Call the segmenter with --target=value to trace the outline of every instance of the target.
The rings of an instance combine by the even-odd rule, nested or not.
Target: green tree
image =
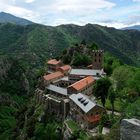
[[[99,132],[101,135],[104,125],[108,123],[106,122],[109,122],[109,116],[106,114],[102,114],[99,124],[98,128],[99,126]]]
[[[128,81],[128,85],[132,90],[132,88],[137,92],[138,92],[140,96],[140,69],[137,69],[133,76],[134,77],[130,77],[132,78]]]
[[[72,56],[68,55],[70,54],[65,54],[62,58],[64,64],[69,64],[71,62]]]
[[[63,138],[63,136],[61,132],[59,131],[57,131],[57,129],[58,127],[56,122],[50,122],[46,124],[48,125],[45,126],[41,123],[37,123],[35,128],[34,135],[35,140],[62,140]]]
[[[104,69],[107,74],[107,75],[111,75],[114,69],[118,67],[119,66],[123,65],[123,63],[121,61],[110,54],[109,53],[105,53],[104,56],[104,62],[103,66],[104,64]]]
[[[70,140],[77,140],[80,136],[80,131],[78,130],[76,131],[74,131],[69,139]]]
[[[28,137],[30,138],[34,136],[35,125],[37,120],[34,116],[31,116],[28,120],[26,126],[26,132]]]
[[[98,46],[94,41],[91,46],[88,47],[93,50],[98,50],[100,48]]]
[[[108,92],[109,96],[108,97],[112,106],[112,115],[114,115],[114,103],[116,98],[116,94],[112,86],[109,88],[109,92],[108,90],[109,94]]]
[[[100,135],[90,137],[88,140],[105,140],[103,135],[100,134]]]
[[[140,119],[140,97],[133,103],[127,103],[125,106],[124,111],[125,117],[130,118],[134,118],[132,117],[139,119]]]
[[[90,64],[92,63],[90,62],[92,62],[90,57],[83,54],[77,53],[75,53],[74,56],[73,61],[73,65],[76,66],[86,66]]]
[[[123,87],[123,91],[122,89],[119,96],[120,96],[120,99],[122,99],[126,102],[131,102],[131,103],[137,100],[138,96],[138,92],[136,92],[134,88],[125,87],[124,89]]]
[[[97,81],[94,86],[93,91],[94,89],[94,94],[97,98],[101,98],[101,103],[102,101],[103,106],[105,106],[107,95],[108,97],[108,92],[109,88],[111,85],[111,83],[109,79],[107,78],[103,78],[98,80]]]
[[[116,87],[118,90],[122,90],[124,87],[128,86],[128,81],[133,77],[134,73],[134,71],[130,68],[132,67],[124,66],[126,65],[118,67],[113,71],[113,72],[112,76],[113,78],[116,82]]]
[[[86,45],[86,42],[84,38],[81,42],[81,44]]]
[[[105,140],[120,140],[120,121],[119,120],[111,127],[110,132],[110,133],[106,135]]]

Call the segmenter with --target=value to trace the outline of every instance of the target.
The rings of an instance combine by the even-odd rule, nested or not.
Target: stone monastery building
[[[98,105],[94,99],[93,86],[97,80],[106,75],[103,70],[102,66],[103,62],[103,51],[101,50],[94,50],[93,53],[93,62],[90,66],[90,67],[78,69],[73,69],[70,65],[66,65],[61,62],[61,60],[52,59],[47,62],[47,74],[42,77],[43,84],[44,90],[37,89],[36,91],[36,95],[35,95],[37,102],[45,104],[47,109],[48,113],[55,115],[60,119],[65,120],[66,118],[70,118],[78,122],[78,123],[81,127],[82,128],[86,129],[90,129],[96,126],[101,118],[101,114],[106,112],[104,107]]]

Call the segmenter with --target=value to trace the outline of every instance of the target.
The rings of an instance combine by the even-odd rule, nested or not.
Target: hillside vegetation
[[[36,103],[33,97],[34,91],[38,85],[41,77],[45,72],[44,67],[46,61],[51,58],[61,58],[65,64],[67,63],[77,67],[90,65],[92,61],[92,50],[98,47],[104,49],[105,51],[104,68],[107,73],[108,78],[111,79],[112,84],[116,89],[116,94],[112,103],[109,96],[106,97],[106,102],[105,106],[111,110],[114,103],[114,110],[122,113],[121,118],[114,120],[113,118],[113,124],[116,126],[111,126],[111,134],[109,134],[107,139],[111,140],[112,138],[117,137],[116,140],[118,140],[119,127],[117,126],[120,119],[124,117],[131,118],[133,117],[140,118],[139,109],[140,78],[139,80],[140,69],[136,67],[128,66],[122,63],[132,64],[130,65],[140,66],[139,57],[140,59],[140,32],[136,31],[123,31],[112,28],[103,27],[98,25],[93,25],[89,24],[85,26],[68,25],[64,25],[56,27],[45,26],[36,24],[25,26],[21,26],[9,23],[3,24],[1,22],[0,27],[0,139],[4,140],[13,139],[45,139],[52,140],[57,138],[61,140],[60,135],[54,132],[57,128],[62,126],[61,122],[56,122],[56,118],[46,119],[49,118],[47,112],[44,112],[44,107]],[[86,48],[76,44],[82,41],[85,45],[87,42]]]
[[[38,66],[40,66],[45,63],[46,58],[51,58],[60,55],[61,52],[65,49],[71,46],[71,44],[75,44],[82,41],[84,38],[88,44],[92,44],[92,42],[94,42],[98,44],[102,49],[111,53],[121,60],[125,63],[137,66],[140,66],[140,32],[134,30],[124,31],[111,28],[104,27],[97,25],[88,24],[84,26],[68,25],[63,25],[55,27],[46,26],[35,24],[30,25],[26,26],[21,26],[8,23],[9,24],[0,24],[0,54],[7,54],[13,57],[15,57],[19,59],[24,62],[25,65]]]

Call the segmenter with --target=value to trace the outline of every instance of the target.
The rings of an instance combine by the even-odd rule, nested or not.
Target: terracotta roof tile
[[[95,79],[91,76],[89,76],[85,78],[69,86],[70,87],[72,87],[77,90],[80,90],[84,88],[90,84],[94,83],[95,81]]]
[[[56,72],[43,76],[44,80],[50,80],[54,79],[65,76],[59,71],[57,72]]]
[[[94,122],[98,122],[100,119],[101,118],[100,115],[96,115],[94,116],[85,116],[85,117],[87,120],[88,121],[92,123]]]
[[[58,69],[65,71],[69,71],[71,68],[71,66],[69,65],[65,65],[61,67]]]
[[[49,64],[56,65],[60,63],[61,61],[60,60],[58,61],[55,59],[51,59],[53,60],[50,60],[46,63]]]

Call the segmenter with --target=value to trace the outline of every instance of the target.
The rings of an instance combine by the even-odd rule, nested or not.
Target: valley
[[[30,22],[26,25],[4,21],[5,22],[0,23],[0,139],[5,140],[62,140],[63,136],[68,136],[72,140],[80,139],[83,140],[101,139],[106,140],[119,140],[120,138],[121,120],[125,118],[129,119],[133,118],[140,119],[139,109],[140,101],[140,67],[140,32],[137,30],[120,30],[95,24],[87,24],[84,26],[80,26],[72,24],[55,26],[47,26]],[[53,81],[51,83],[66,87],[71,86],[67,92],[72,95],[63,98],[69,99],[75,103],[73,105],[77,103],[74,99],[83,96],[83,98],[87,97],[80,94],[73,94],[73,79],[80,80],[74,77],[77,75],[88,73],[88,76],[94,76],[96,82],[90,77],[93,80],[91,85],[87,87],[82,91],[77,91],[83,94],[90,94],[91,98],[87,99],[92,105],[93,99],[96,99],[97,107],[101,109],[100,115],[100,120],[96,128],[92,130],[87,130],[87,127],[90,127],[90,123],[81,124],[89,120],[79,121],[76,115],[72,115],[73,119],[69,119],[69,109],[63,114],[64,120],[55,115],[61,113],[61,106],[57,105],[53,109],[53,101],[51,107],[47,109],[44,100],[57,100],[59,97],[55,97],[61,93],[65,94],[66,89],[60,89],[63,87],[55,87],[57,90],[52,93],[54,97],[51,99],[50,92],[55,85],[48,85],[51,81],[46,81],[49,68],[48,63],[52,59],[56,61],[61,61],[64,67],[59,67],[59,70],[63,71],[67,68],[72,68],[72,71],[64,74],[58,72],[61,76]],[[92,66],[93,60],[101,62],[102,60],[102,67],[105,73],[100,70],[95,77],[93,70],[100,67],[98,66],[100,65]],[[104,51],[103,59],[95,59],[92,53],[100,50]],[[109,133],[104,135],[102,130],[107,127],[110,131]],[[102,107],[107,110],[107,114],[103,115],[101,112],[105,112],[100,107]],[[58,88],[62,91],[64,91],[57,94]],[[40,93],[43,89],[43,94],[40,97]],[[78,108],[77,110],[80,110],[77,105],[73,108]],[[92,135],[95,131],[96,136]],[[93,116],[94,118],[99,119],[98,117]],[[60,83],[62,79],[64,83]],[[63,103],[61,99],[58,101]],[[67,75],[68,77],[64,77],[62,76]],[[69,77],[71,80],[67,81]],[[45,85],[43,79],[45,79]],[[93,90],[87,90],[88,88]],[[47,97],[45,99],[43,95]],[[87,103],[84,100],[83,103]],[[93,114],[95,113],[93,108]],[[87,118],[89,117],[87,113]],[[78,112],[83,117],[82,115]]]

